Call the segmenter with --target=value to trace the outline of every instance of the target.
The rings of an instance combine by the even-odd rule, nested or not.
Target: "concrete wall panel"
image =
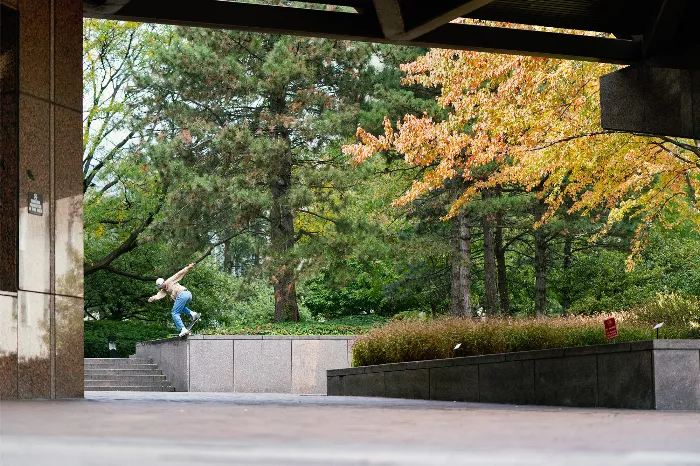
[[[342,382],[340,376],[329,376],[327,379],[327,396],[343,396],[342,387]]]
[[[233,369],[234,369],[233,350],[234,340],[189,340],[190,364],[190,383],[189,390],[195,392],[233,392],[234,388]]]
[[[0,400],[11,399],[17,398],[17,373],[18,367],[17,354],[18,350],[17,337],[17,297],[8,295],[0,295],[0,338]]]
[[[558,358],[544,359],[535,361],[535,378],[536,404],[543,405],[572,406],[579,407],[596,406],[598,401],[597,366],[597,359],[595,355],[588,356],[575,356],[567,358]]]
[[[326,394],[327,389],[326,378],[326,371],[330,369],[338,369],[348,367],[347,356],[347,340],[292,340],[292,392],[307,394]]]
[[[654,381],[656,409],[669,410],[700,410],[700,353],[696,350],[655,350],[653,354],[654,360]],[[677,374],[685,374],[680,379]]]
[[[47,294],[19,291],[18,297],[18,397],[24,399],[51,399],[51,301],[51,296]]]
[[[492,403],[533,404],[535,400],[534,375],[534,361],[516,361],[479,365],[479,390],[481,402]]]
[[[291,366],[291,340],[234,340],[234,391],[241,393],[292,393]]]
[[[55,301],[56,328],[55,359],[55,398],[80,398],[84,396],[84,339],[83,335],[84,317],[84,303],[82,298],[78,298],[62,296],[56,296]]]
[[[415,399],[430,399],[430,369],[417,369],[415,370],[407,370],[384,372],[385,394],[386,397],[394,398]]]
[[[386,396],[385,385],[385,372],[375,372],[362,374],[348,375],[341,377],[342,389],[343,396],[361,396],[382,397]]]
[[[51,293],[51,219],[50,126],[50,104],[30,96],[20,95],[20,184],[19,193],[19,289],[44,293]],[[28,210],[28,197],[31,192],[42,196],[42,215],[31,215]]]
[[[20,24],[20,87],[21,91],[47,101],[51,99],[51,19],[51,0],[19,0]]]
[[[170,344],[163,346],[160,351],[159,367],[169,380],[176,391],[189,391],[189,353],[187,340],[178,339],[170,341]]]
[[[634,352],[622,352],[598,355],[598,406],[637,409],[654,409],[654,394],[651,351],[636,351]]]
[[[479,398],[478,365],[466,365],[462,366],[430,368],[430,399],[435,400],[473,402],[478,402]]]
[[[83,291],[83,190],[82,167],[82,117],[81,113],[56,106],[55,111],[56,126],[55,131],[55,203],[54,248],[55,252],[54,289],[57,294],[66,296],[83,297]]]

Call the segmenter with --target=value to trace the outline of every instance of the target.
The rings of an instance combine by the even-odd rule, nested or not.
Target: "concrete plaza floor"
[[[39,465],[117,465],[121,466],[160,465],[566,465],[700,465],[700,412],[666,412],[534,407],[345,397],[179,393],[87,392],[84,400],[0,402],[0,466]]]

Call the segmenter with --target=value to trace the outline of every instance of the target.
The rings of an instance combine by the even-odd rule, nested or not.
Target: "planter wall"
[[[209,392],[274,393],[326,394],[326,370],[350,367],[352,345],[356,338],[352,336],[205,336],[191,336],[186,339],[172,338],[138,343],[136,347],[136,357],[153,359],[178,391]]]
[[[626,343],[501,354],[368,366],[338,370],[329,370],[327,375],[328,395],[391,397],[490,403],[673,410],[700,410],[700,340],[652,340]]]

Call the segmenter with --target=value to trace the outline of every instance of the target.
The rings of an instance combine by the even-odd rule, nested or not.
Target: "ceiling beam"
[[[205,0],[198,0],[196,4],[169,0],[131,0],[128,4],[115,13],[109,14],[84,10],[84,16],[105,19],[194,27],[242,30],[267,33],[309,36],[330,37],[361,41],[370,38],[383,38],[379,25],[371,17],[353,13],[264,5],[231,1]]]
[[[456,19],[466,15],[494,1],[495,0],[460,0],[456,6],[451,6],[445,7],[444,3],[450,3],[443,0],[434,2],[430,5],[422,5],[415,11],[421,15],[414,20],[409,14],[404,13],[404,22],[408,24],[404,32],[390,38],[400,40],[412,40]]]
[[[109,15],[117,12],[130,2],[130,0],[83,0],[83,8],[84,14],[87,13],[91,15]]]
[[[645,58],[651,58],[672,48],[677,31],[685,12],[687,0],[664,0],[657,15],[643,36],[643,54]]]
[[[463,24],[447,24],[412,41],[394,41],[394,43],[411,44],[423,47],[448,48],[485,52],[523,55],[621,64],[633,64],[641,61],[641,42],[570,34]]]
[[[114,14],[101,14],[85,11],[84,16],[120,20],[223,29],[246,30],[259,32],[385,43],[423,47],[469,50],[626,64],[638,63],[641,59],[641,46],[639,42],[578,35],[461,24],[446,24],[413,40],[394,40],[386,38],[375,16],[349,13],[224,1],[199,0],[196,5],[168,0],[133,0]]]
[[[398,0],[373,0],[376,15],[385,38],[391,38],[403,34],[405,31],[402,12]]]

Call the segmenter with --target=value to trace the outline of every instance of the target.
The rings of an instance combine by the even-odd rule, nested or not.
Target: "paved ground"
[[[0,402],[0,466],[38,465],[75,466],[91,465],[148,466],[172,465],[456,465],[700,465],[700,412],[664,412],[549,408],[364,398],[280,395],[88,392],[85,400]]]

